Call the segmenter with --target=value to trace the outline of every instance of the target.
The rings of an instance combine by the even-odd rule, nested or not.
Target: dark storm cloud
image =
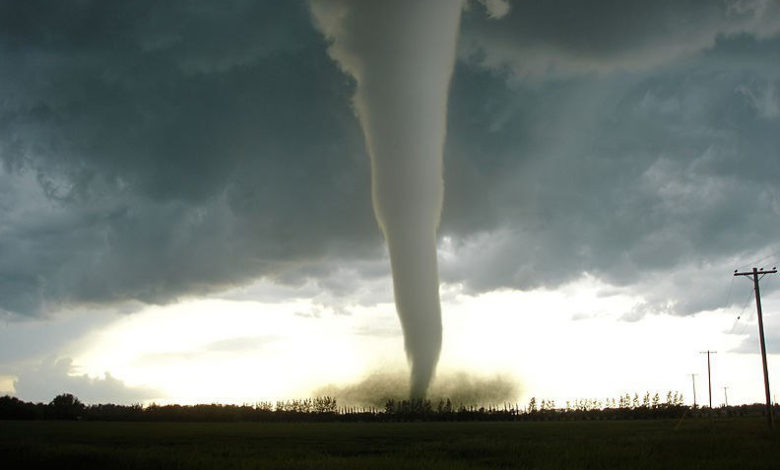
[[[511,2],[509,14],[497,22],[484,22],[478,11],[464,17],[462,57],[492,68],[509,68],[518,80],[527,77],[560,77],[583,73],[606,73],[616,70],[639,70],[656,66],[697,53],[714,45],[718,37],[746,33],[762,38],[770,37],[780,32],[780,4],[771,0],[730,0],[722,1],[700,0],[663,0],[651,2],[640,0],[610,0],[597,2],[581,2],[569,0]]]
[[[780,40],[744,35],[718,37],[711,46],[685,59],[647,70],[524,82],[514,69],[499,73],[491,66],[482,71],[462,65],[453,83],[447,168],[448,196],[442,230],[452,236],[454,254],[442,262],[443,280],[464,283],[476,292],[499,287],[527,288],[559,285],[588,272],[616,286],[631,286],[648,300],[647,311],[694,312],[723,305],[719,289],[728,285],[730,272],[759,253],[778,253],[780,177],[778,90],[780,83]],[[481,89],[478,98],[465,90]]]
[[[328,59],[323,41],[311,26],[306,5],[296,2],[230,2],[217,6],[207,2],[97,2],[3,2],[0,48],[4,61],[0,115],[0,153],[4,166],[3,180],[16,184],[17,203],[0,205],[4,222],[0,248],[0,307],[13,312],[34,313],[60,302],[105,301],[130,298],[163,302],[192,291],[210,291],[263,275],[282,277],[327,254],[349,251],[356,256],[379,239],[370,211],[367,165],[359,132],[348,104],[352,86]],[[47,196],[36,201],[18,194],[37,194],[24,184],[37,187]]]
[[[0,311],[35,315],[67,304],[135,300],[161,302],[245,284],[260,277],[310,290],[311,282],[340,296],[373,297],[357,288],[387,275],[380,237],[371,209],[368,164],[361,133],[350,104],[355,86],[327,56],[327,43],[314,28],[304,2],[78,2],[7,1],[0,4],[0,259]],[[442,278],[480,292],[499,287],[554,287],[587,272],[615,285],[639,290],[649,301],[648,312],[668,304],[682,313],[716,306],[713,281],[692,276],[700,266],[727,277],[743,260],[778,252],[780,204],[780,113],[780,19],[776,2],[555,2],[514,2],[507,17],[492,21],[475,4],[465,13],[460,52],[452,84],[445,155],[445,201],[440,234],[450,238],[450,255],[442,260]]]

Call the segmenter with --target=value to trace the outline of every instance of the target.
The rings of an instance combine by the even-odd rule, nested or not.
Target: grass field
[[[388,423],[135,423],[16,421],[0,421],[0,466],[5,469],[20,468],[85,469],[98,468],[123,469],[481,469],[496,468],[545,469],[780,469],[780,433],[769,433],[763,419],[741,418],[728,420],[642,421]]]

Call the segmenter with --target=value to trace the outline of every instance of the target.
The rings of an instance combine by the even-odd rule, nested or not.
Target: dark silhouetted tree
[[[536,412],[537,410],[537,405],[536,398],[534,397],[532,397],[529,402],[528,407],[528,412],[531,413]]]
[[[48,407],[52,418],[59,419],[76,419],[81,417],[85,407],[75,396],[69,393],[57,395],[49,404]]]

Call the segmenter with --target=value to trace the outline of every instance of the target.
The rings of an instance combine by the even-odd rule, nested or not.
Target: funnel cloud
[[[453,68],[462,3],[449,0],[426,1],[406,0],[390,2],[347,1],[337,2],[311,2],[312,12],[318,25],[331,42],[329,53],[357,82],[354,107],[361,124],[371,161],[372,197],[376,218],[387,242],[391,262],[396,307],[404,334],[406,352],[411,368],[411,397],[425,397],[439,358],[442,336],[436,244],[436,237],[443,201],[442,157],[446,126],[446,111],[448,91]]]

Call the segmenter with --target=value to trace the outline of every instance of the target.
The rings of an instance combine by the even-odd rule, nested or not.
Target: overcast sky
[[[0,388],[34,398],[35,377],[57,376],[121,401],[153,397],[154,382],[124,389],[120,376],[94,377],[75,373],[73,358],[96,332],[135,316],[209,298],[282,305],[307,300],[305,311],[290,307],[296,318],[347,317],[353,308],[375,309],[392,301],[386,250],[371,207],[369,161],[352,102],[356,84],[327,54],[328,43],[315,26],[306,1],[5,1],[0,4],[0,309],[4,322],[0,345]],[[629,299],[611,321],[640,323],[656,317],[691,319],[716,310],[731,319],[744,312],[750,284],[731,280],[733,269],[775,265],[780,259],[780,2],[768,0],[682,1],[529,1],[468,3],[464,12],[449,100],[444,162],[445,199],[439,235],[440,280],[463,299],[503,293],[562,292],[572,285],[598,285],[599,298],[620,295]],[[368,322],[360,332],[379,337],[398,325]],[[780,284],[767,278],[762,287],[770,300]]]

